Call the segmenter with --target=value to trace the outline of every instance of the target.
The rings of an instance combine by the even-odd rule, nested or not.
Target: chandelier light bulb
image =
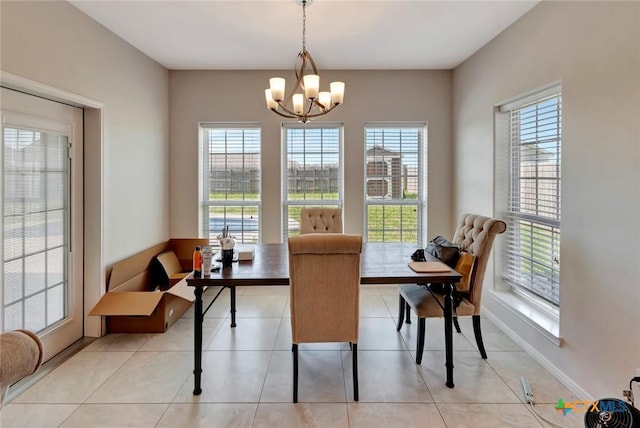
[[[272,96],[271,89],[265,89],[265,97],[267,105],[267,106],[270,110],[277,109],[278,105],[276,101],[274,100]]]
[[[319,82],[320,76],[313,74],[308,74],[303,77],[305,97],[309,99],[315,99],[318,97],[319,89]]]
[[[318,102],[322,105],[325,110],[328,110],[331,106],[331,94],[330,92],[322,91],[324,92],[320,92],[318,98]]]
[[[285,88],[286,80],[283,78],[278,77],[274,77],[270,79],[270,87],[272,99],[278,102],[284,99],[285,92]]]
[[[304,101],[303,94],[299,93],[295,93],[292,98],[293,102],[293,109],[295,114],[299,115],[303,114],[304,108]]]
[[[331,94],[331,100],[333,104],[338,105],[344,102],[344,95],[345,83],[337,81],[335,82],[331,82],[330,86]]]

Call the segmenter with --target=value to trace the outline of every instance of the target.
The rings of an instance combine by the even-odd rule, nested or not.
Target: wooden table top
[[[452,283],[460,280],[461,275],[452,269],[448,272],[426,273],[416,273],[408,265],[411,260],[411,255],[416,249],[415,245],[398,243],[363,243],[363,250],[361,256],[361,284],[427,283]],[[211,272],[210,276],[194,277],[192,272],[186,279],[189,286],[203,286],[224,285],[231,286],[254,285],[289,285],[288,248],[287,243],[265,244],[250,244],[255,250],[255,255],[253,261],[242,261],[234,262],[230,268],[222,269],[218,272]]]

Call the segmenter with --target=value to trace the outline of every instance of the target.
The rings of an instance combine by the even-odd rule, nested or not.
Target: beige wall
[[[554,345],[502,305],[492,292],[486,292],[483,301],[487,309],[554,367],[566,375],[565,380],[594,397],[619,396],[640,365],[640,204],[640,2],[543,2],[456,69],[453,88],[454,112],[455,215],[468,211],[490,213],[502,204],[494,198],[494,161],[494,135],[493,106],[505,100],[559,80],[562,84],[563,103],[561,290],[560,334],[565,342],[560,348]],[[499,265],[496,269],[496,287],[501,286]]]
[[[224,122],[259,122],[262,128],[262,195],[263,211],[262,242],[280,242],[282,234],[281,219],[281,140],[280,131],[282,119],[266,109],[264,101],[264,90],[268,85],[268,78],[278,75],[287,78],[289,85],[294,77],[293,70],[278,71],[171,71],[170,76],[170,112],[171,120],[170,139],[171,175],[171,237],[187,236],[198,233],[198,125],[201,121]],[[364,124],[368,121],[419,121],[428,123],[428,220],[426,236],[452,233],[451,214],[451,71],[321,71],[321,87],[333,80],[344,80],[346,84],[345,104],[321,119],[325,121],[335,121],[344,123],[345,155],[345,232],[350,233],[363,233],[363,212]]]
[[[137,251],[169,238],[168,202],[168,71],[66,2],[2,2],[1,4],[1,67],[4,71],[95,100],[104,105],[103,163],[104,173],[104,262],[109,264]],[[90,193],[85,196],[85,204],[96,204],[97,195]],[[94,174],[98,172],[89,168],[85,174]],[[91,152],[96,147],[86,147],[86,151]],[[89,247],[97,243],[87,242]]]
[[[112,263],[138,251],[169,238],[168,91],[168,71],[107,30],[66,2],[1,1],[0,5],[1,23],[0,67],[4,81],[18,81],[17,87],[39,94],[54,95],[59,99],[91,107],[85,108],[84,199],[85,214],[84,303],[85,315],[105,291],[107,270]],[[85,316],[84,331],[85,336],[98,336],[104,333],[100,317]]]

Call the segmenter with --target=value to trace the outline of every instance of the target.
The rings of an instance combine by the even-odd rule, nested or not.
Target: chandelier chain
[[[303,14],[303,18],[302,35],[302,51],[306,53],[306,0],[302,0]]]

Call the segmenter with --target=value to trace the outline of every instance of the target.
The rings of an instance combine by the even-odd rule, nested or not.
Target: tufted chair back
[[[480,308],[482,289],[486,268],[496,234],[502,234],[506,229],[506,224],[501,220],[473,214],[463,214],[458,224],[452,241],[457,244],[462,250],[470,253],[476,257],[475,263],[470,282],[469,299],[475,308],[474,315],[480,314]]]
[[[317,208],[302,208],[300,217],[300,234],[317,233],[342,233],[342,213],[341,208],[325,208],[319,207]]]
[[[358,235],[330,234],[310,234],[305,236],[290,237],[288,241],[290,278],[290,306],[293,343],[326,342],[358,342],[360,267],[360,260],[362,248],[362,237]]]

